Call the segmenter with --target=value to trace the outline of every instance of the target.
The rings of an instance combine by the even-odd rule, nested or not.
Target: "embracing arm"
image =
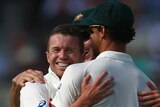
[[[50,95],[46,86],[46,84],[34,83],[27,82],[25,87],[22,88],[20,92],[20,107],[49,107],[49,101]]]
[[[148,87],[152,90],[148,91],[143,91],[139,93],[138,92],[139,103],[141,106],[145,106],[156,107],[160,107],[160,94],[158,90],[156,88],[151,82],[147,82]]]
[[[107,75],[107,72],[102,72],[93,83],[89,83],[90,77],[90,75],[89,74],[84,77],[81,85],[81,94],[79,98],[73,103],[69,106],[72,107],[90,107],[99,102],[106,97],[111,96],[109,95],[113,94],[113,90],[111,88],[114,86],[110,84],[114,81],[113,77],[110,77],[106,80],[102,82],[103,78]],[[57,107],[53,105],[52,105],[52,107]]]
[[[113,82],[113,77],[111,77],[103,82],[102,83],[103,78],[107,75],[107,72],[102,72],[93,83],[89,83],[90,77],[89,73],[86,77],[85,76],[82,82],[81,89],[81,94],[79,98],[72,104],[71,103],[70,107],[90,107],[99,102],[106,97],[112,94],[113,92],[113,90],[111,90],[111,82]]]
[[[12,79],[12,86],[10,92],[10,107],[19,107],[20,105],[20,91],[22,87],[24,87],[26,82],[35,82],[35,81],[40,83],[44,83],[43,74],[41,71],[34,70],[28,69],[30,70],[27,70],[17,75],[17,76]]]
[[[10,92],[10,107],[19,107],[20,103],[19,96],[20,98],[20,91],[21,87],[16,85],[12,80],[12,86]]]

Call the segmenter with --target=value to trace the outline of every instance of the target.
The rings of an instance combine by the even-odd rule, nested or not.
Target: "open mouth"
[[[89,54],[90,49],[84,49],[84,53],[85,55]]]
[[[59,68],[63,68],[63,69],[67,68],[70,64],[71,63],[55,63],[57,64]]]

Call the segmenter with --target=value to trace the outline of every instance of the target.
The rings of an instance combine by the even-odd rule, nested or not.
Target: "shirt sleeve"
[[[69,107],[78,97],[80,93],[80,87],[79,83],[80,85],[82,81],[82,72],[80,68],[79,70],[79,68],[72,65],[68,67],[67,68],[64,73],[62,78],[61,79],[61,84],[60,88],[57,92],[55,97],[54,98],[51,103],[55,106],[58,107]]]
[[[22,88],[20,92],[20,107],[49,107],[49,95],[45,84],[35,83],[31,83],[27,82],[25,87]]]

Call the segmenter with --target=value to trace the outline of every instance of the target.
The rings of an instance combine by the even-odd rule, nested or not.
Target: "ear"
[[[50,60],[48,51],[45,52],[46,54],[47,61],[50,65]]]
[[[106,33],[105,35],[106,32],[106,29],[103,25],[100,32],[100,34],[101,38],[105,38]]]

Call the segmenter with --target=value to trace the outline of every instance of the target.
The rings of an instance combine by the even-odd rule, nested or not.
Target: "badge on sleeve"
[[[45,100],[41,100],[38,106],[39,107],[44,107],[42,106],[46,105],[46,101]]]

